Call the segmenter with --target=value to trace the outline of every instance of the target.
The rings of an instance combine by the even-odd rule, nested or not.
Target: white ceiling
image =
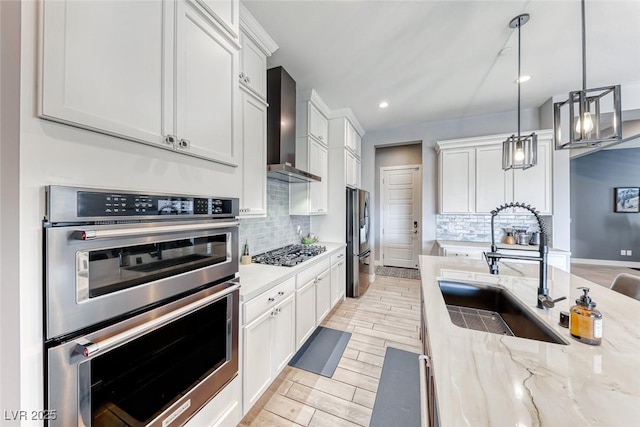
[[[530,81],[522,84],[522,108],[538,107],[551,97],[582,88],[580,0],[424,1],[305,1],[242,0],[245,5],[280,47],[269,60],[269,67],[282,65],[296,80],[299,91],[314,88],[331,109],[350,107],[367,131],[445,119],[515,110],[517,105],[517,31],[508,27],[510,19],[524,12],[531,14],[530,22],[522,27],[522,73],[533,75]],[[587,87],[595,87],[619,84],[640,83],[640,0],[588,0],[586,5],[587,21]],[[383,111],[377,107],[381,100],[387,100],[390,106]],[[513,47],[507,55],[498,54],[503,47]]]

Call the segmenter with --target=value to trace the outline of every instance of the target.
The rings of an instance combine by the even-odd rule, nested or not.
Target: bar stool
[[[640,301],[640,276],[624,273],[620,273],[613,281],[610,289],[623,294]]]

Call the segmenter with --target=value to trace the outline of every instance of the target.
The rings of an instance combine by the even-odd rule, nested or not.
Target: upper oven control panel
[[[144,219],[157,219],[162,215],[166,220],[168,216],[186,218],[211,217],[236,217],[239,212],[239,200],[235,198],[203,197],[196,196],[107,190],[69,187],[61,186],[48,186],[47,191],[47,222],[57,222],[92,221],[114,219],[121,220],[129,218]]]
[[[232,199],[187,197],[158,195],[90,192],[80,191],[77,195],[77,211],[78,217],[115,216],[173,215],[191,215],[232,214]]]

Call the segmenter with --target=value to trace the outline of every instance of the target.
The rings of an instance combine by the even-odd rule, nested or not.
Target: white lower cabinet
[[[345,252],[344,251],[332,256],[331,261],[331,307],[335,306],[338,302],[344,298],[346,290],[346,275]]]
[[[243,328],[243,361],[244,405],[245,411],[253,405],[276,377],[293,355],[295,350],[295,278],[290,278],[281,284],[246,303],[244,307],[245,326]]]
[[[296,348],[299,349],[316,327],[316,300],[315,277],[307,283],[303,285],[300,289],[296,291]]]
[[[319,324],[331,310],[331,277],[330,270],[327,270],[316,279],[316,324]]]

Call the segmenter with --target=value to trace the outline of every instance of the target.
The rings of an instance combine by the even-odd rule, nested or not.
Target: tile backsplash
[[[267,218],[240,219],[239,235],[240,241],[239,247],[241,252],[246,241],[249,246],[250,254],[254,255],[290,244],[299,243],[301,238],[296,232],[297,226],[300,226],[302,235],[307,235],[310,230],[310,216],[289,216],[289,183],[270,178],[267,181]]]
[[[439,240],[446,240],[480,242],[491,242],[491,214],[442,214],[436,216],[436,238]],[[510,214],[500,214],[494,219],[495,235],[496,242],[501,242],[505,235],[502,227],[525,227],[532,231],[538,231],[538,223],[532,215]],[[549,238],[549,246],[552,246],[552,216],[540,216],[545,224]]]

